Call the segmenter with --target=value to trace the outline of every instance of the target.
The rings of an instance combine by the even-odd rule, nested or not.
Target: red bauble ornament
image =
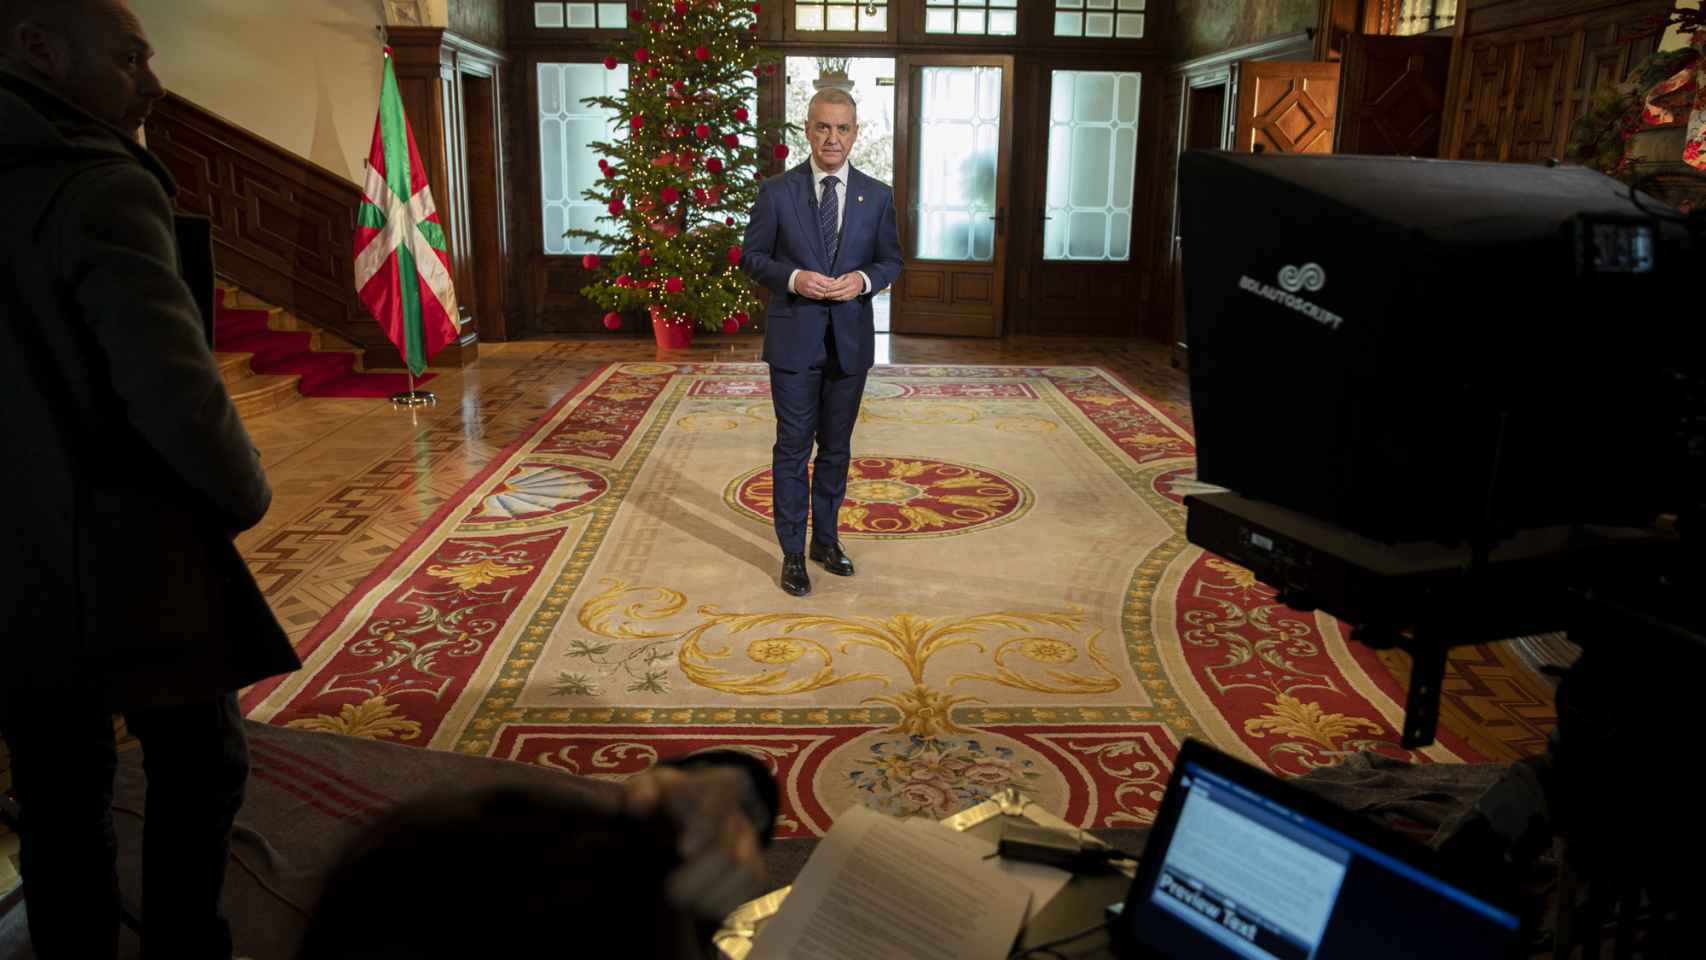
[[[661,202],[667,205],[676,203],[679,199],[679,191],[674,186],[666,186],[659,191],[659,198]]]
[[[702,45],[695,48],[694,53],[694,57],[700,61],[708,61],[710,58],[710,50],[706,47]]]
[[[753,21],[749,26],[749,31],[755,33],[759,31],[759,25],[757,21]]]
[[[631,276],[625,273],[617,276],[614,281],[616,286],[625,288],[632,286],[633,282]]]
[[[631,128],[637,131],[644,127],[645,121],[642,115],[634,115],[631,119]]]
[[[768,75],[775,75],[777,71],[777,66],[772,63],[764,66],[764,72]]]
[[[649,266],[653,265],[654,261],[651,251],[649,250],[642,250],[638,257],[638,262],[643,266]]]
[[[790,150],[786,144],[777,144],[773,151],[775,157],[779,159],[785,159],[789,154]]]
[[[665,283],[665,290],[669,293],[680,293],[684,288],[684,282],[682,278],[678,276],[674,276],[667,279]]]
[[[723,164],[720,158],[712,157],[707,159],[705,164],[706,170],[714,174],[722,172]]]
[[[730,217],[725,217],[725,225],[730,226],[734,226],[735,222],[734,218]]]
[[[758,2],[751,5],[751,9],[755,14],[761,12],[761,6]]]
[[[731,148],[739,146],[739,137],[735,134],[731,133],[725,135],[723,138],[724,143]]]
[[[742,256],[742,248],[737,245],[729,247],[727,255],[730,264],[738,266]]]
[[[649,23],[649,29],[655,33],[661,33],[663,30],[663,25],[661,22],[654,20]]]
[[[733,334],[739,331],[740,325],[738,321],[732,316],[724,320],[722,329],[725,334]]]
[[[603,318],[603,323],[606,328],[610,330],[615,330],[621,328],[621,318],[616,312],[607,312]]]
[[[747,109],[743,107],[738,107],[735,112],[734,115],[737,120],[744,122],[748,119],[750,114]]]
[[[629,19],[637,21],[644,18],[644,11],[638,7],[633,7],[628,10]]]
[[[656,67],[649,67],[646,72],[647,79],[658,79],[659,73]]]
[[[610,201],[608,208],[611,215],[621,215],[626,207],[620,199]]]
[[[614,70],[618,67],[618,61],[616,57],[612,55],[605,58],[603,62],[607,69]]]
[[[755,66],[751,69],[755,76],[761,75],[762,71],[762,67],[758,66]]]
[[[707,202],[708,197],[704,189],[699,187],[692,188],[692,193],[695,199],[702,204]]]
[[[751,320],[750,315],[743,311],[737,311],[732,316],[739,326],[744,326]]]
[[[695,126],[694,131],[696,136],[701,139],[706,139],[710,138],[712,134],[711,126],[701,123]]]
[[[633,50],[633,57],[636,62],[645,62],[649,59],[650,53],[647,48],[641,47]]]
[[[601,171],[607,175],[609,174],[611,167],[607,159],[602,158],[598,161],[598,165]]]
[[[689,7],[687,3],[677,0],[673,6],[674,11],[677,16],[684,16],[689,12]]]
[[[599,267],[600,261],[599,257],[594,254],[588,254],[583,256],[582,261],[582,266],[588,270],[595,270]]]
[[[672,82],[671,86],[675,93],[680,94],[684,92],[685,84],[681,79],[676,81]]]

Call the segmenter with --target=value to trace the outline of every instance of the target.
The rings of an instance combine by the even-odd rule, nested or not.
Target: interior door
[[[1026,128],[1039,134],[1026,172],[1021,174],[1030,185],[1019,200],[1025,212],[1041,219],[1036,226],[1020,224],[1027,251],[1014,253],[1029,277],[1029,332],[1100,336],[1135,336],[1147,305],[1144,279],[1151,256],[1135,226],[1146,219],[1149,170],[1140,169],[1140,122],[1143,99],[1142,73],[1123,66],[1088,62],[1081,58],[1043,65],[1034,83],[1042,99],[1037,105],[1037,123],[1026,120]]]
[[[905,266],[892,298],[891,329],[894,333],[963,335],[994,337],[1002,335],[1011,137],[1012,57],[1000,55],[917,55],[900,58],[899,73],[906,79],[897,99],[896,196]]]
[[[1438,157],[1451,59],[1452,38],[1428,36],[1381,36],[1356,34],[1346,38],[1335,152],[1371,155],[1411,156],[1431,158]]]
[[[1240,61],[1238,77],[1238,105],[1235,117],[1235,134],[1232,149],[1240,152],[1332,153],[1339,90],[1340,64],[1328,62]]]

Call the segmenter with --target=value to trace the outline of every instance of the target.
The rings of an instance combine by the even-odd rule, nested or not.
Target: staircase
[[[407,389],[407,377],[401,373],[372,373],[363,370],[363,351],[335,335],[304,323],[288,313],[222,282],[216,291],[214,344],[221,373],[240,415],[246,418],[275,411],[304,397],[384,398]],[[431,379],[431,373],[416,379],[417,383]]]

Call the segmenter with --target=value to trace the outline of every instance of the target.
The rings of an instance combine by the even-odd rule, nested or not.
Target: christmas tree
[[[781,123],[759,123],[751,111],[757,76],[776,73],[776,59],[756,48],[758,3],[742,0],[648,0],[629,9],[630,29],[603,61],[609,70],[628,64],[628,84],[623,96],[588,98],[582,102],[609,110],[625,136],[592,144],[604,177],[583,196],[607,207],[598,230],[570,230],[567,235],[587,239],[613,254],[583,256],[583,265],[597,274],[582,294],[607,310],[605,325],[613,330],[621,325],[620,311],[651,308],[655,322],[734,332],[759,312],[756,288],[738,267],[746,219],[769,159],[788,155]]]

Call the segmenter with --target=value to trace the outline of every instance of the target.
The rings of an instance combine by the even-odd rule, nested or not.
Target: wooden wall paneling
[[[1343,73],[1334,153],[1437,157],[1446,113],[1445,96],[1450,72],[1451,38],[1425,36],[1403,37],[1356,35],[1347,38],[1342,66]]]
[[[402,360],[381,329],[360,304],[354,288],[352,243],[361,190],[350,181],[238,127],[180,97],[168,94],[156,107],[147,123],[147,143],[172,172],[179,186],[176,202],[180,212],[209,217],[217,273],[265,300],[364,349],[364,365],[370,369],[402,367]]]
[[[1618,2],[1597,0],[1463,0],[1455,42],[1442,156],[1455,159],[1513,162],[1536,162],[1561,156],[1572,126],[1600,82],[1623,79],[1634,63],[1654,50],[1658,38],[1643,35],[1642,20],[1668,10],[1669,0]]]

